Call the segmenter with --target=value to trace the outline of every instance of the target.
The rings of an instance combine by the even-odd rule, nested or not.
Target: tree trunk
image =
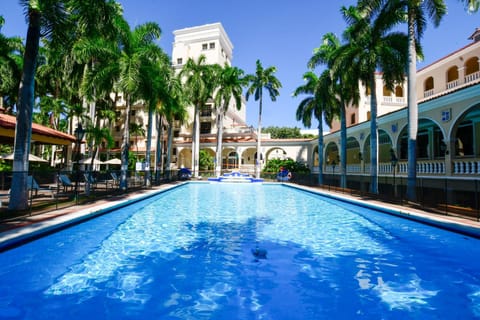
[[[160,182],[160,177],[162,169],[162,160],[161,162],[162,156],[162,144],[161,133],[163,129],[162,126],[162,116],[158,114],[156,116],[157,130],[157,134],[156,155],[155,163],[156,173],[156,183]]]
[[[30,150],[34,101],[34,90],[36,66],[39,48],[41,15],[38,11],[29,10],[29,23],[24,58],[24,63],[21,82],[19,88],[18,100],[17,121],[15,134],[14,153],[12,180],[12,184],[10,193],[9,210],[25,210],[28,206],[28,193],[27,180],[29,163],[28,158]]]
[[[217,140],[216,153],[215,170],[215,174],[217,177],[221,175],[222,161],[222,153],[223,131],[223,118],[225,107],[220,107],[217,113]]]
[[[151,155],[150,156],[151,149],[152,131],[153,113],[153,109],[150,105],[148,114],[147,135],[146,152],[145,159],[146,167],[145,178],[144,182],[145,186],[150,187],[151,185],[150,167]]]
[[[130,112],[131,106],[130,99],[130,95],[126,94],[126,107],[125,112],[124,131],[122,144],[121,149],[121,169],[120,186],[120,190],[126,191],[128,187],[128,180],[127,180],[129,153],[129,140],[130,136],[129,134]]]
[[[171,157],[173,138],[173,123],[169,123],[168,130],[167,145],[167,149],[166,164],[167,178],[170,179],[171,175],[171,166],[170,168],[171,161]]]
[[[371,179],[370,188],[370,192],[376,194],[378,193],[378,138],[377,115],[377,99],[375,85],[375,75],[376,74],[372,73],[370,81],[371,101],[371,108],[370,131],[370,158],[371,162],[370,171]]]
[[[323,151],[324,147],[323,128],[323,122],[322,124],[323,119],[319,119],[318,132],[318,147],[319,167],[319,172],[318,183],[319,185],[323,185]]]
[[[347,177],[346,173],[347,151],[347,139],[346,116],[346,104],[342,99],[341,111],[340,109],[341,132],[341,144],[340,161],[339,165],[340,171],[340,188],[346,188]]]
[[[256,172],[255,171],[256,178],[260,178],[261,166],[261,160],[262,162],[261,155],[261,129],[262,109],[262,90],[260,90],[259,97],[259,115],[258,119],[257,138],[257,153],[256,162],[255,166]]]
[[[416,143],[418,127],[418,110],[416,92],[416,58],[415,35],[415,22],[414,24],[415,17],[413,8],[409,7],[408,22],[408,41],[409,45],[408,50],[408,90],[408,163],[407,189],[406,193],[407,199],[411,201],[416,201]]]
[[[192,162],[191,164],[194,178],[199,176],[199,151],[197,154],[197,150],[199,142],[199,136],[200,132],[199,127],[199,107],[196,103],[194,109],[194,119],[192,137]]]

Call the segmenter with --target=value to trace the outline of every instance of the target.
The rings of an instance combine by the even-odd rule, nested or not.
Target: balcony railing
[[[473,73],[472,73],[465,76],[465,83],[467,83],[480,79],[480,71],[478,71]]]
[[[464,159],[460,160],[454,160],[453,163],[453,174],[470,175],[476,175],[480,174],[480,160],[478,159],[473,159],[469,160]]]
[[[446,90],[449,90],[454,88],[458,86],[459,82],[458,83],[458,79],[451,81],[446,84]]]
[[[430,160],[426,161],[417,161],[417,174],[426,175],[445,175],[446,171],[446,168],[444,160]],[[462,173],[469,174],[479,173],[480,167],[480,160],[474,161],[455,161],[456,168],[459,167],[453,174],[458,174]],[[347,165],[347,173],[356,174],[370,174],[370,163],[366,163],[364,164],[351,164]],[[382,162],[378,164],[378,175],[388,175],[393,174],[393,168],[391,162]],[[408,163],[406,162],[398,162],[396,169],[396,173],[400,175],[408,175]],[[328,164],[324,168],[324,173],[340,173],[339,166],[337,163],[334,170],[332,165]]]
[[[432,89],[424,91],[424,98],[426,98],[434,95],[434,89]]]

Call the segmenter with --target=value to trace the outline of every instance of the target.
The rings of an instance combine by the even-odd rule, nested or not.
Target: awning
[[[77,139],[72,135],[67,134],[39,124],[32,123],[32,133],[31,138],[32,142],[41,144],[60,145],[71,145]],[[0,113],[0,143],[14,145],[16,122],[16,117],[9,115]]]

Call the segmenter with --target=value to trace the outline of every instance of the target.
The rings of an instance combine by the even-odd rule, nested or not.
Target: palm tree
[[[135,137],[136,155],[135,159],[138,161],[138,136],[144,136],[145,134],[145,130],[142,125],[135,122],[130,122],[129,124],[129,128],[130,134],[134,136]]]
[[[147,105],[148,112],[147,129],[147,135],[145,159],[147,166],[144,179],[144,183],[147,187],[151,185],[150,165],[151,161],[151,149],[154,112],[158,111],[158,106],[163,98],[166,94],[166,82],[171,72],[170,59],[163,51],[157,62],[152,64],[149,69],[150,77],[151,81],[144,82],[145,87],[142,90],[142,94]]]
[[[264,69],[259,59],[256,62],[256,69],[255,74],[249,75],[247,76],[247,80],[250,84],[250,86],[247,90],[246,97],[247,100],[253,93],[255,101],[259,101],[259,112],[257,133],[257,137],[256,170],[256,177],[260,178],[261,160],[262,160],[261,153],[261,127],[262,113],[263,93],[263,89],[266,89],[272,101],[276,101],[276,97],[280,94],[279,90],[282,86],[280,81],[274,76],[276,69],[273,65]]]
[[[232,100],[233,100],[238,111],[241,109],[242,103],[243,88],[246,84],[246,80],[243,76],[244,72],[240,68],[230,66],[225,63],[225,66],[219,70],[217,91],[215,97],[215,104],[218,106],[217,111],[216,126],[217,124],[217,135],[216,158],[215,165],[216,163],[215,172],[216,176],[220,176],[222,164],[222,152],[223,130],[223,120],[225,115]]]
[[[340,150],[340,168],[341,174],[340,185],[343,189],[347,185],[346,162],[346,143],[347,139],[346,118],[346,109],[347,105],[358,105],[359,93],[358,79],[355,72],[352,71],[353,63],[346,63],[344,66],[340,67],[339,53],[342,48],[340,41],[333,33],[328,33],[324,35],[322,45],[314,50],[314,53],[308,64],[311,69],[321,64],[325,64],[330,69],[332,79],[331,86],[332,93],[336,101],[335,105],[338,110],[335,115],[339,114],[340,118],[341,143]]]
[[[12,185],[10,193],[9,210],[23,210],[27,208],[28,204],[27,182],[28,168],[28,156],[30,151],[30,147],[32,127],[32,120],[34,104],[34,84],[39,46],[39,42],[41,37],[55,36],[62,31],[62,26],[66,15],[63,6],[63,1],[53,0],[43,0],[33,1],[21,0],[20,3],[25,9],[26,17],[28,20],[28,26],[22,75],[19,90],[17,106],[17,119],[14,148],[14,155],[12,175]]]
[[[173,130],[176,122],[178,121],[181,126],[187,120],[186,99],[180,77],[175,75],[173,68],[170,68],[166,76],[165,86],[163,90],[164,94],[161,99],[157,114],[159,119],[157,122],[158,127],[157,134],[157,168],[165,169],[167,173],[167,178],[170,178],[170,168],[173,137]],[[161,144],[163,139],[159,138],[162,136],[164,123],[167,127],[167,152],[165,164],[165,168],[162,168],[160,161],[163,157]],[[160,173],[160,170],[157,170],[157,181]]]
[[[98,72],[106,82],[113,74],[115,77],[115,87],[118,92],[122,92],[126,103],[124,114],[124,128],[121,149],[121,159],[122,163],[120,181],[120,189],[125,191],[128,187],[127,182],[128,156],[129,151],[130,127],[131,106],[134,101],[145,98],[145,92],[143,89],[147,87],[145,83],[150,81],[151,70],[157,62],[159,58],[163,53],[159,47],[155,44],[155,40],[159,38],[161,33],[160,27],[155,23],[150,22],[138,26],[132,31],[125,29],[121,35],[121,51],[118,55],[116,64],[107,65],[103,71]],[[126,24],[124,28],[129,27]]]
[[[339,70],[345,70],[346,65],[352,65],[352,61],[355,61],[354,67],[359,79],[364,82],[371,92],[370,115],[370,157],[371,161],[370,170],[371,179],[370,192],[378,194],[378,138],[377,115],[377,100],[375,80],[375,74],[378,69],[383,70],[383,80],[387,88],[393,90],[395,83],[403,83],[407,61],[406,49],[408,40],[405,34],[391,31],[395,26],[404,21],[404,16],[400,9],[403,4],[399,1],[384,0],[380,7],[342,7],[342,14],[349,25],[343,35],[348,42],[339,52]]]
[[[407,5],[408,19],[408,72],[407,70],[408,83],[407,87],[408,93],[408,164],[407,190],[406,195],[409,200],[416,201],[416,143],[418,128],[418,109],[416,91],[416,61],[417,59],[416,44],[421,38],[425,29],[426,13],[433,21],[435,26],[438,26],[443,16],[446,12],[446,6],[444,1],[427,0],[423,1],[417,1],[409,0]]]
[[[181,77],[185,79],[185,92],[188,99],[194,106],[194,112],[192,140],[192,167],[194,176],[198,178],[199,166],[199,154],[200,150],[199,146],[200,140],[200,125],[199,114],[200,110],[212,96],[215,84],[212,65],[206,65],[206,58],[204,55],[200,55],[196,61],[191,58],[189,58],[180,73]]]
[[[331,70],[327,69],[318,78],[313,71],[306,72],[303,76],[305,83],[295,89],[293,96],[297,97],[302,94],[306,94],[307,96],[300,103],[297,108],[296,115],[297,120],[301,120],[306,127],[310,128],[312,123],[312,115],[318,122],[318,144],[319,166],[319,171],[318,184],[323,185],[323,152],[324,148],[323,129],[323,120],[324,116],[327,123],[331,123],[333,116],[340,108],[338,101],[333,90],[333,80],[331,76]]]

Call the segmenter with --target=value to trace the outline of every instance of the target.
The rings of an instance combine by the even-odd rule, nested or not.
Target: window
[[[136,114],[136,110],[132,110],[131,112],[131,116],[135,116]]]
[[[177,63],[178,65],[182,65],[183,63],[183,59],[181,58],[177,58]]]
[[[351,113],[351,125],[352,125],[356,123],[356,119],[355,114],[354,112],[352,115]]]
[[[209,44],[209,48],[211,49],[215,49],[215,44],[216,43],[212,42],[210,43]]]
[[[203,134],[210,134],[211,132],[211,122],[201,122],[200,127],[200,133]]]
[[[176,130],[173,132],[173,136],[176,138],[178,138],[180,135],[180,131],[178,130]]]
[[[205,43],[203,44],[202,45],[202,50],[207,50],[208,49],[208,45],[209,44]]]
[[[120,132],[120,126],[115,126],[115,130],[116,132]]]

